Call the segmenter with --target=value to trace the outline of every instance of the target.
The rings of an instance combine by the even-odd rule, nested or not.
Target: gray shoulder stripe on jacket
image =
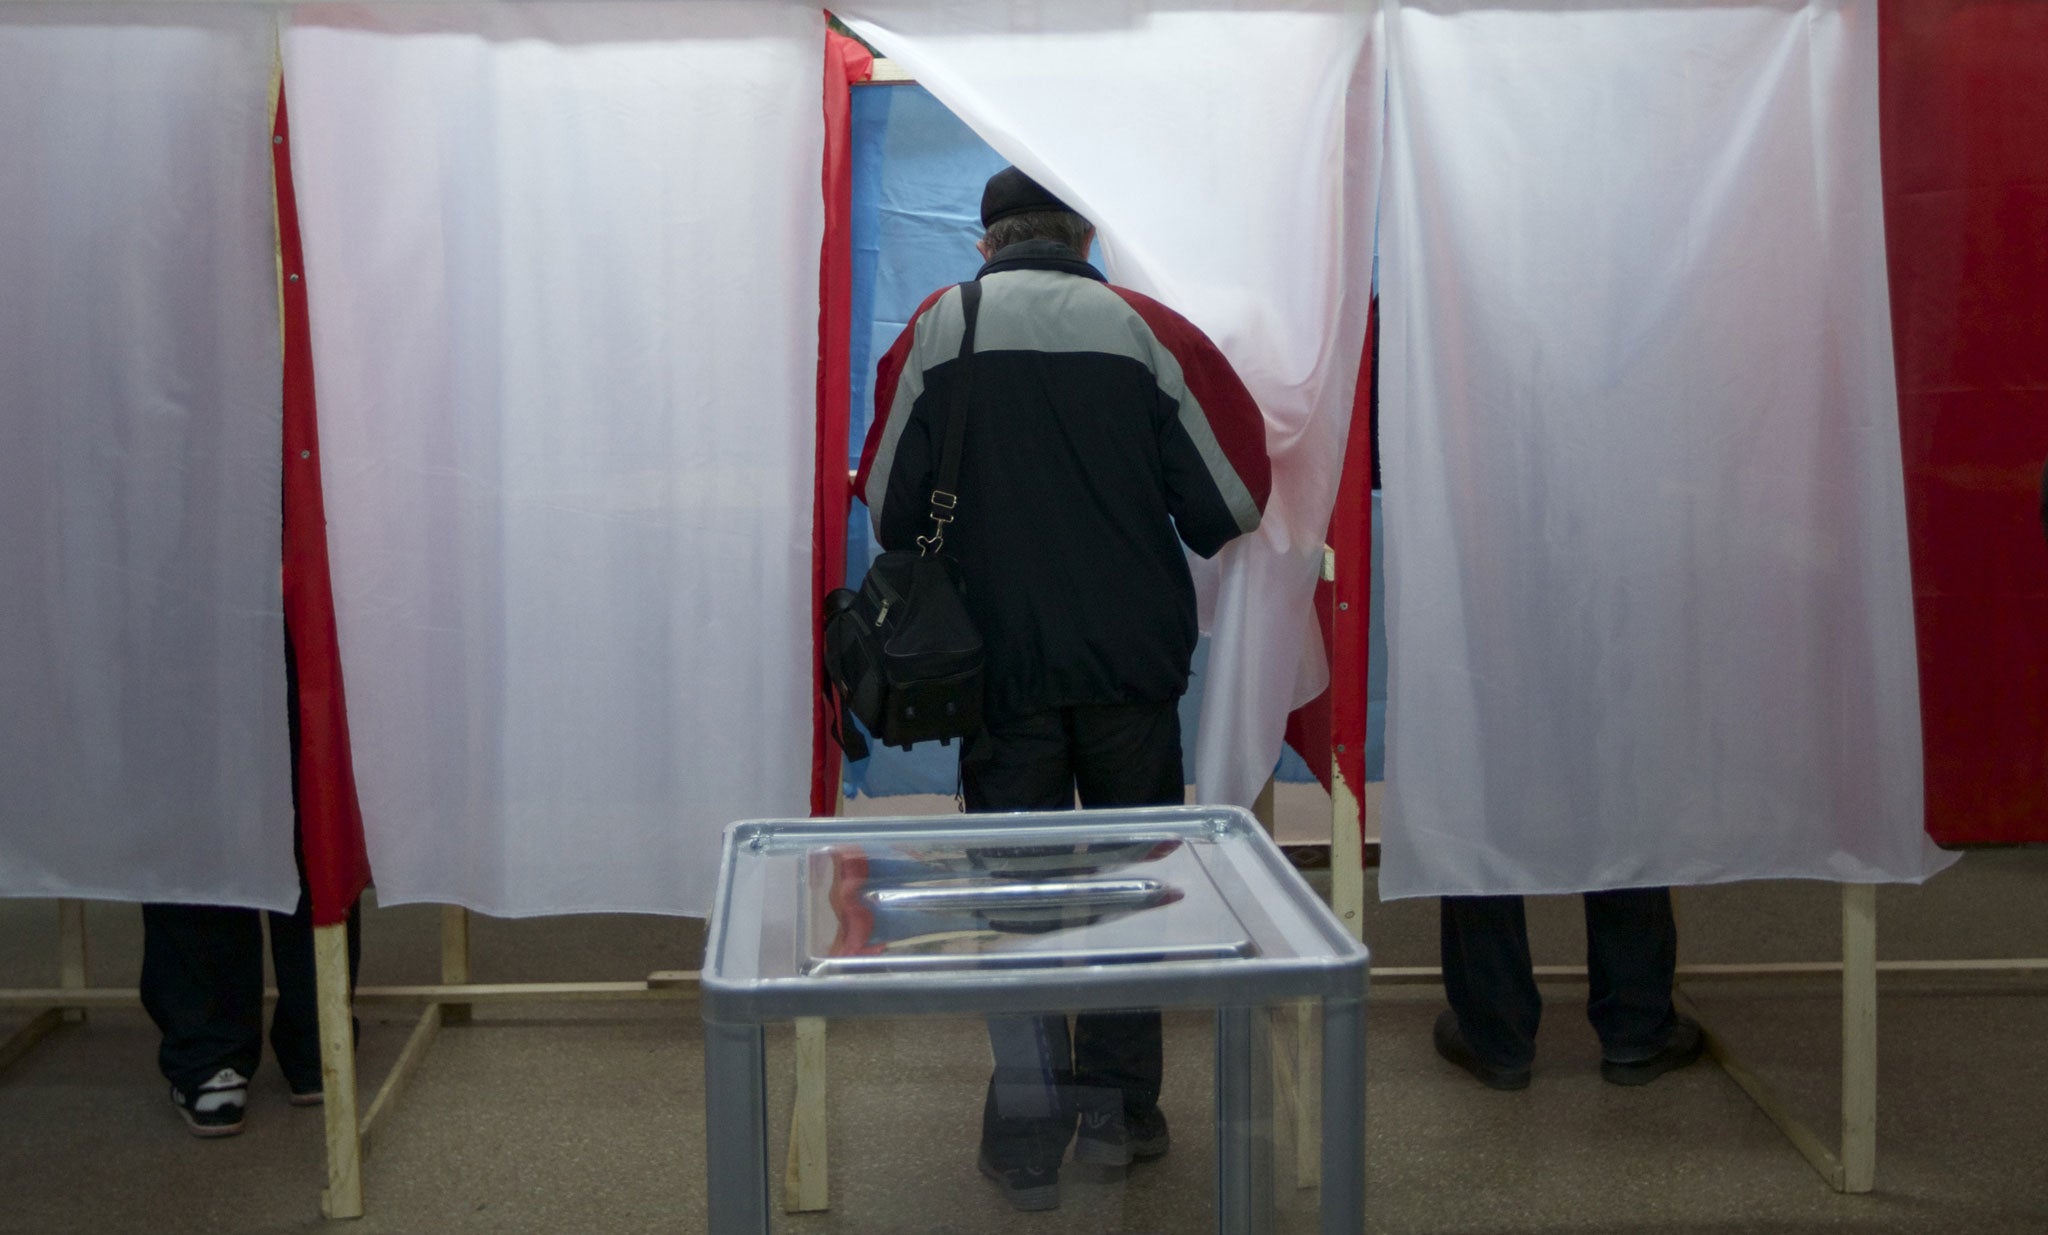
[[[1078,352],[1119,356],[1151,366],[1157,343],[1137,313],[1103,283],[1054,271],[1018,270],[995,274],[983,279],[983,301],[976,339],[976,352],[1028,351],[1057,354]]]
[[[1259,527],[1260,509],[1223,450],[1198,399],[1188,387],[1178,360],[1120,295],[1101,283],[1052,271],[1018,270],[991,275],[983,280],[983,301],[977,326],[976,351],[1086,352],[1127,357],[1146,365],[1161,393],[1175,402],[1179,424],[1190,439],[1241,534]],[[915,341],[902,373],[870,474],[867,497],[871,522],[878,534],[896,449],[917,397],[923,392],[923,371],[957,355],[965,321],[957,291],[950,291],[919,319]]]
[[[1232,516],[1240,535],[1257,530],[1261,520],[1261,510],[1223,450],[1200,403],[1186,386],[1177,360],[1162,345],[1154,364],[1161,389],[1170,395],[1178,391],[1178,422],[1191,441]]]
[[[912,346],[900,375],[862,498],[868,505],[871,528],[879,543],[882,517],[897,448],[916,402],[924,390],[924,369],[939,362],[938,358],[957,355],[965,325],[958,289],[950,290],[918,319]]]
[[[1160,391],[1176,403],[1179,422],[1195,447],[1241,533],[1253,532],[1260,523],[1260,509],[1218,442],[1204,409],[1187,385],[1179,361],[1128,303],[1103,283],[1050,271],[1021,270],[1004,272],[984,279],[984,303],[977,331],[977,351],[1028,350],[1054,353],[1079,351],[1124,356],[1148,366]],[[1030,312],[1004,312],[1005,306],[1029,302]]]

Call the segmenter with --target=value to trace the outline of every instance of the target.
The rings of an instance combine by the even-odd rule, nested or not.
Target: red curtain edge
[[[289,130],[282,79],[276,86],[273,151],[283,324],[282,423],[283,477],[282,598],[297,683],[298,755],[295,768],[300,837],[315,926],[340,924],[371,879],[354,780],[327,545],[303,253],[289,158]]]
[[[1886,251],[1920,677],[1925,831],[1943,848],[2048,843],[2048,731],[2039,712],[1985,687],[1999,675],[2038,672],[2038,647],[2004,646],[1997,663],[1988,662],[1986,632],[2038,630],[2039,601],[2013,594],[2014,587],[2039,586],[2018,555],[1958,577],[1954,565],[1996,543],[2037,548],[2033,523],[2043,421],[1998,423],[1995,448],[2011,452],[2024,488],[2003,491],[2024,529],[1988,528],[1957,514],[1956,494],[1984,497],[1985,424],[1943,405],[1956,394],[2006,395],[2038,389],[2038,367],[2000,345],[1999,323],[2018,306],[2038,302],[2048,271],[2040,260],[1998,261],[1971,244],[1962,206],[1981,206],[2038,182],[2048,166],[2048,127],[2039,108],[2015,116],[2007,103],[2031,88],[2024,67],[2048,47],[2048,28],[2034,5],[1963,0],[1886,0],[1879,7],[1880,124]],[[1948,202],[1955,214],[1938,227],[1905,205]],[[1969,605],[1971,622],[1954,622],[1958,606]],[[1915,316],[1948,330],[1913,329]]]
[[[1331,683],[1325,692],[1288,715],[1285,741],[1301,755],[1326,791],[1331,790],[1333,761],[1347,783],[1362,794],[1366,740],[1371,561],[1371,479],[1373,460],[1371,416],[1377,313],[1376,299],[1368,315],[1338,492],[1326,539],[1335,560],[1335,582],[1319,582],[1315,599],[1331,667]]]
[[[1372,478],[1374,448],[1371,419],[1378,312],[1376,297],[1369,310],[1330,544],[1337,559],[1336,579],[1332,586],[1332,664],[1345,669],[1341,682],[1334,676],[1331,713],[1332,758],[1346,783],[1362,797],[1365,780],[1365,749],[1367,740],[1369,643],[1372,558]]]
[[[824,52],[823,109],[825,132],[822,180],[824,223],[819,276],[820,298],[816,406],[817,423],[812,561],[812,747],[809,806],[813,816],[833,815],[840,788],[840,750],[831,735],[832,711],[825,695],[821,615],[826,594],[840,585],[845,573],[844,547],[851,492],[847,474],[847,445],[850,426],[851,226],[851,85],[871,77],[873,58],[859,42],[827,28]]]

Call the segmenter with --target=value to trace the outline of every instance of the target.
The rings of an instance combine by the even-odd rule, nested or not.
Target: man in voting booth
[[[967,384],[955,517],[945,542],[962,567],[965,603],[986,644],[985,731],[963,742],[960,771],[966,809],[974,813],[1065,808],[1179,805],[1185,798],[1176,700],[1185,692],[1198,633],[1195,594],[1184,550],[1207,557],[1258,526],[1271,485],[1261,412],[1219,349],[1186,319],[1153,299],[1109,283],[1088,260],[1093,226],[1016,167],[988,180],[981,204],[981,291],[971,347],[961,289],[944,288],[928,297],[879,364],[875,414],[856,481],[883,547],[908,550],[926,530],[943,424],[962,381]],[[998,1019],[990,1024],[996,1064],[985,1101],[979,1165],[1019,1210],[1057,1207],[1059,1168],[1071,1139],[1076,1162],[1114,1168],[1163,1156],[1170,1138],[1160,1107],[1161,1020],[1153,1010],[1061,1016]]]

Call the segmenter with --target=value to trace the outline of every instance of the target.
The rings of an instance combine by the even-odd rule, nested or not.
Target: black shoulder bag
[[[907,748],[918,741],[963,739],[982,728],[984,644],[961,599],[962,582],[957,561],[943,553],[945,533],[958,508],[957,481],[970,387],[980,285],[973,281],[961,285],[964,326],[955,394],[946,418],[938,474],[930,498],[931,534],[917,538],[917,551],[891,550],[877,556],[858,591],[836,588],[824,600],[824,662],[839,721],[839,740],[848,757],[857,760],[867,754],[865,743],[845,718],[849,710],[882,744]]]

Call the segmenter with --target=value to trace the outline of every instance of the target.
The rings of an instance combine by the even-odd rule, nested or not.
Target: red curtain
[[[345,921],[351,906],[371,881],[352,767],[328,555],[304,264],[289,157],[289,132],[283,85],[279,82],[273,131],[273,159],[282,284],[283,340],[283,601],[297,683],[297,754],[295,770],[299,825],[315,925],[330,925]]]
[[[1285,736],[1327,789],[1331,786],[1331,763],[1333,756],[1352,790],[1362,794],[1367,717],[1367,666],[1370,596],[1372,437],[1370,419],[1377,312],[1376,301],[1371,312],[1361,359],[1340,484],[1327,539],[1335,559],[1335,581],[1319,582],[1314,600],[1333,667],[1331,687],[1289,715]]]
[[[2035,0],[1889,0],[1881,6],[1882,122],[1888,254],[1918,635],[1929,832],[1942,844],[2048,841],[2048,559],[2037,492],[2048,447],[2048,88],[2048,5]]]
[[[821,615],[825,594],[842,584],[845,573],[846,528],[851,492],[848,480],[852,260],[851,247],[851,85],[872,75],[873,56],[856,40],[827,29],[825,51],[823,104],[825,135],[822,185],[826,220],[821,255],[813,562],[813,616]],[[823,692],[823,648],[820,622],[814,619],[812,656],[813,712],[810,807],[813,815],[832,815],[839,790],[839,750],[830,735],[831,711]]]

